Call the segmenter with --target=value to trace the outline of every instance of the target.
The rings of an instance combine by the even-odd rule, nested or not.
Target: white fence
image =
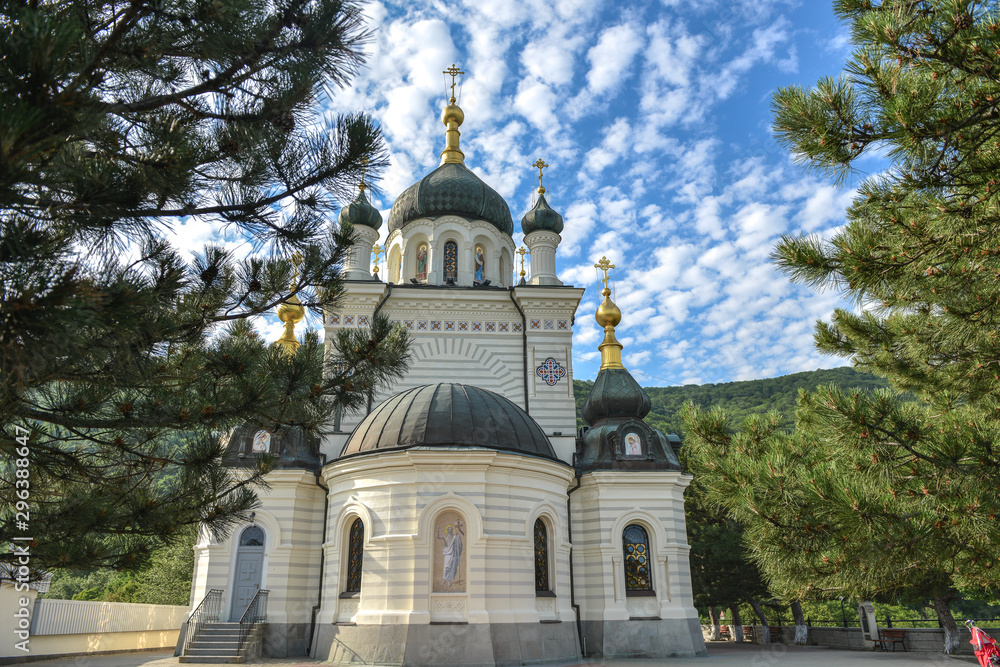
[[[184,623],[190,607],[93,601],[43,599],[37,601],[32,618],[30,634],[34,636],[53,635],[133,632],[157,630],[178,630]]]

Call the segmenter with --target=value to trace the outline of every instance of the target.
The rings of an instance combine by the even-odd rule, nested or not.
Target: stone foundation
[[[574,622],[556,623],[392,625],[324,625],[319,628],[312,657],[336,664],[372,665],[397,665],[409,667],[439,667],[443,665],[460,665],[472,667],[489,667],[580,660],[580,655]]]
[[[582,623],[587,657],[610,659],[656,659],[674,657],[701,657],[707,655],[698,618],[686,619],[665,619],[606,621],[586,621]]]
[[[305,656],[309,637],[310,623],[265,623],[261,647],[261,656],[271,658],[280,658],[294,656]]]

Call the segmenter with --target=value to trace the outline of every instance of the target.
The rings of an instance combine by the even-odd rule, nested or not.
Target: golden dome
[[[609,299],[611,292],[609,288],[605,287],[602,291],[603,301],[599,306],[596,313],[596,322],[603,328],[616,326],[620,323],[622,316],[620,309]]]
[[[299,343],[296,339],[294,329],[295,325],[303,319],[305,315],[305,309],[296,295],[293,294],[277,308],[278,319],[284,323],[284,330],[283,334],[275,343],[283,348],[287,354],[294,355],[299,347]]]
[[[464,112],[455,102],[455,98],[451,98],[449,105],[444,108],[442,115],[442,123],[446,126],[448,126],[450,122],[454,122],[457,126],[461,126],[464,121]]]

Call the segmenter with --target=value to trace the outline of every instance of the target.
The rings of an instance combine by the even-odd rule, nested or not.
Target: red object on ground
[[[1000,651],[995,640],[976,626],[969,624],[972,635],[970,642],[974,648],[974,654],[978,661],[981,667],[997,667],[1000,663]]]

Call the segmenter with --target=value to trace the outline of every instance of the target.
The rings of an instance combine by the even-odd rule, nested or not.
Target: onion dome
[[[462,163],[456,162],[446,162],[416,183],[407,188],[396,200],[390,212],[388,226],[390,232],[401,229],[414,220],[421,218],[432,218],[448,214],[455,215],[471,220],[485,220],[510,237],[514,229],[509,207],[502,197]]]
[[[346,223],[353,225],[360,225],[369,227],[373,229],[378,229],[382,223],[382,217],[379,211],[369,201],[365,193],[366,186],[364,182],[360,183],[358,195],[350,204],[342,208],[338,217],[338,221],[342,226]]]
[[[534,207],[523,216],[521,220],[521,225],[523,233],[527,235],[535,231],[549,231],[559,234],[563,229],[564,225],[562,216],[548,205],[543,194],[540,193],[537,201]]]
[[[626,418],[643,419],[651,409],[650,397],[626,369],[604,369],[599,372],[588,398],[581,411],[581,417],[589,426],[610,418]]]
[[[351,433],[341,453],[341,457],[417,447],[437,447],[446,448],[463,447],[486,448],[557,459],[550,442],[536,422],[518,406],[499,394],[474,386],[452,383],[440,383],[415,387],[390,397],[377,406]]]

